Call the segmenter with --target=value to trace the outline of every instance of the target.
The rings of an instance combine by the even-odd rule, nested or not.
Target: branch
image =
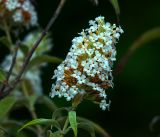
[[[99,2],[98,0],[90,0],[92,3],[93,4],[96,6],[98,6]]]
[[[3,98],[9,94],[16,86],[20,80],[29,63],[32,56],[35,51],[44,37],[48,34],[47,33],[51,27],[55,22],[59,14],[60,14],[61,10],[64,5],[66,0],[61,0],[58,6],[51,19],[44,30],[42,32],[40,36],[33,46],[32,48],[27,55],[27,57],[25,59],[21,69],[19,73],[15,79],[13,85],[9,87],[6,87],[4,91],[3,92],[2,94],[1,92],[0,99]]]
[[[101,136],[106,137],[111,137],[100,125],[92,121],[82,117],[77,117],[77,120],[87,123],[89,123],[94,127],[95,131],[101,135]]]
[[[116,67],[114,71],[114,75],[119,75],[123,71],[125,66],[128,62],[128,61],[135,51],[145,44],[154,40],[160,38],[160,27],[158,27],[153,29],[152,29],[148,31],[143,34],[131,45],[127,51],[120,59],[117,66]]]
[[[12,63],[7,76],[6,80],[9,81],[11,75],[15,64],[16,64],[16,60],[19,46],[20,45],[20,41],[17,41],[14,54],[12,59]]]
[[[19,41],[18,41],[15,48],[14,54],[12,60],[11,67],[10,65],[9,72],[7,74],[5,82],[5,84],[3,84],[0,90],[2,93],[3,91],[4,90],[6,85],[8,85],[8,82],[12,73],[14,67],[16,63],[17,54],[20,42],[19,44]]]

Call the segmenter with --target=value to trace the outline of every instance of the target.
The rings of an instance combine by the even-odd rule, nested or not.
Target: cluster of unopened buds
[[[77,95],[90,95],[94,96],[96,101],[98,100],[101,108],[104,110],[109,107],[107,96],[105,90],[109,88],[109,87],[113,87],[112,67],[113,63],[116,59],[116,50],[115,45],[120,36],[123,31],[120,26],[117,28],[115,24],[111,25],[109,22],[105,23],[104,17],[100,16],[94,19],[89,21],[90,28],[86,29],[81,32],[79,37],[75,37],[72,41],[72,45],[68,54],[66,58],[57,68],[54,72],[53,79],[56,79],[56,83],[52,85],[51,97],[57,96],[60,97],[65,97],[67,101],[73,100]]]
[[[37,25],[37,12],[36,14],[35,9],[34,7],[30,1],[31,0],[0,0],[0,17],[1,21],[3,20],[13,22],[13,24],[18,24],[29,25],[33,26]]]

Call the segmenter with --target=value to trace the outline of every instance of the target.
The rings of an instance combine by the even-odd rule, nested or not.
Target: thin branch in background
[[[143,34],[132,44],[124,55],[120,59],[117,66],[116,67],[114,71],[114,75],[117,75],[123,72],[124,68],[128,62],[128,61],[135,51],[145,44],[154,40],[160,38],[160,27],[158,27],[153,29],[152,29],[148,31]]]
[[[98,6],[99,2],[98,0],[89,0],[94,4],[92,5]]]
[[[81,117],[77,117],[77,120],[83,122],[88,123],[93,126],[93,127],[95,131],[96,132],[100,135],[104,137],[112,137],[109,135],[110,134],[106,132],[105,129],[104,129],[98,124],[88,119]]]
[[[0,90],[2,93],[6,85],[8,85],[8,82],[12,73],[14,67],[16,63],[17,54],[20,43],[19,40],[16,44],[16,45],[13,55],[11,65],[8,72],[6,77],[5,84],[3,84]]]
[[[10,28],[5,19],[3,22],[4,26],[4,30],[6,34],[6,36],[8,40],[9,44],[13,45],[12,44],[14,43],[12,43],[12,39],[10,33]]]
[[[27,55],[25,59],[21,69],[19,73],[15,79],[15,80],[12,86],[8,87],[7,86],[3,92],[4,93],[0,95],[0,99],[5,97],[6,96],[13,90],[20,80],[23,74],[27,67],[32,56],[36,49],[39,45],[42,40],[47,34],[47,33],[51,27],[55,22],[62,9],[62,8],[64,5],[66,1],[67,0],[61,0],[58,6],[51,19],[44,30],[42,32],[40,36],[33,46],[32,48]]]
[[[14,67],[16,63],[16,60],[19,47],[20,43],[20,41],[17,41],[14,53],[12,60],[12,63],[6,78],[7,82],[8,82],[12,73]]]
[[[120,24],[120,9],[118,0],[109,0],[115,10],[116,15],[117,19],[117,23]]]
[[[24,122],[22,122],[14,120],[9,119],[2,122],[3,129],[4,128],[9,128],[7,127],[12,128],[15,126],[19,128],[23,126],[24,124]],[[26,129],[32,132],[36,135],[37,135],[37,130],[33,127],[26,127]],[[1,127],[0,129],[1,131]]]
[[[53,15],[51,19],[44,30],[42,32],[39,38],[35,43],[32,48],[29,52],[26,58],[25,59],[24,64],[23,62],[22,68],[19,73],[15,79],[15,81],[13,85],[13,87],[15,87],[19,81],[22,76],[22,74],[23,74],[25,70],[28,65],[31,58],[36,49],[39,45],[42,40],[46,35],[49,30],[54,23],[58,16],[66,0],[61,0],[61,1],[57,9]]]
[[[0,131],[4,132],[7,136],[7,137],[11,137],[10,136],[7,132],[7,131],[0,127]]]
[[[153,135],[159,137],[160,135],[160,116],[155,116],[151,121],[149,127],[150,130]]]
[[[102,127],[98,124],[88,119],[81,117],[78,116],[77,119],[78,123],[82,123],[80,122],[85,123],[87,123],[93,127],[96,133],[97,133],[103,137],[112,137],[109,135],[110,134],[106,132],[104,128],[103,130],[103,127]],[[60,123],[64,123],[67,118],[66,116],[62,117],[61,117],[56,120]]]

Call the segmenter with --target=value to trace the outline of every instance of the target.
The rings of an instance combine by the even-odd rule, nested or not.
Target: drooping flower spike
[[[116,59],[116,50],[115,45],[119,39],[120,35],[123,31],[120,26],[117,28],[115,24],[111,25],[109,22],[105,23],[104,17],[100,16],[94,19],[89,21],[90,28],[83,30],[79,35],[81,36],[75,37],[72,41],[72,45],[68,54],[66,58],[57,68],[54,72],[53,79],[56,79],[56,83],[52,85],[51,97],[57,96],[60,97],[65,97],[67,101],[74,99],[78,95],[90,95],[95,96],[95,100],[98,94],[100,108],[104,110],[109,107],[109,103],[107,103],[107,95],[105,91],[110,87],[113,87],[113,83],[112,70],[113,63]]]

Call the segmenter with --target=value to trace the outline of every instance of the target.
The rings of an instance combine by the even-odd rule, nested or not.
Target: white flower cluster
[[[37,21],[38,20],[37,17],[37,12],[36,14],[35,9],[34,7],[30,1],[31,0],[1,0],[0,3],[1,7],[3,7],[0,13],[1,16],[4,16],[4,18],[8,16],[9,15],[11,15],[12,20],[16,23],[24,23],[25,25],[29,25],[34,26],[38,24]]]
[[[56,79],[56,83],[52,85],[51,97],[54,97],[56,95],[60,97],[65,97],[67,101],[69,101],[74,98],[78,94],[89,94],[98,95],[98,98],[101,99],[100,103],[100,107],[103,111],[110,105],[106,101],[107,96],[105,92],[109,87],[113,87],[112,79],[112,69],[113,61],[115,61],[116,51],[115,45],[117,40],[119,39],[120,35],[123,31],[120,27],[116,27],[115,23],[112,25],[109,23],[104,21],[104,17],[100,16],[94,20],[90,20],[89,23],[90,27],[87,29],[81,32],[79,37],[75,37],[72,41],[72,45],[68,54],[66,58],[58,67],[54,72],[53,79]]]

